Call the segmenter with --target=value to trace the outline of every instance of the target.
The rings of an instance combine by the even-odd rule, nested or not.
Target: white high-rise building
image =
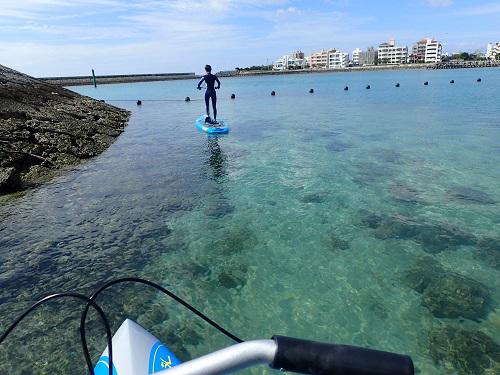
[[[496,59],[500,54],[500,42],[496,43],[488,43],[487,48],[486,58],[491,59]]]
[[[428,39],[423,39],[414,44],[410,58],[410,63],[436,63],[441,62],[442,56],[442,45],[440,42],[433,39],[427,38]]]
[[[273,70],[283,70],[302,69],[306,67],[307,61],[304,56],[304,53],[300,51],[297,51],[290,54],[284,55],[279,59],[273,63]]]
[[[406,64],[408,61],[408,46],[396,46],[394,40],[390,40],[389,42],[380,44],[378,48],[378,64],[388,64],[392,65],[401,64]]]
[[[346,68],[349,63],[349,54],[345,52],[340,52],[333,48],[332,49],[324,50],[317,52],[311,54],[307,59],[309,62],[311,68],[316,69],[333,69]]]
[[[360,48],[356,48],[352,53],[352,61],[353,65],[359,65],[359,57],[361,52],[362,52]]]
[[[349,61],[349,54],[345,52],[336,51],[332,52],[329,53],[328,60],[328,65],[329,69],[337,69],[344,68],[348,67]]]

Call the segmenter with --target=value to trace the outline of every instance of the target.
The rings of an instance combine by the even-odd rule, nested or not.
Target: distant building
[[[333,69],[346,68],[349,63],[349,57],[348,53],[339,51],[333,48],[332,49],[324,50],[317,52],[313,53],[307,58],[309,65],[312,69]]]
[[[328,68],[331,69],[339,69],[348,67],[349,61],[349,54],[345,52],[337,51],[333,51],[329,53],[328,58]]]
[[[498,43],[488,43],[487,48],[486,58],[489,59],[497,59],[500,54],[500,42],[496,42]]]
[[[408,61],[408,46],[396,46],[394,40],[390,40],[389,42],[380,44],[378,48],[378,64],[390,64],[388,65],[406,64]]]
[[[278,70],[282,71],[283,70],[302,69],[307,66],[307,62],[304,56],[304,53],[300,51],[296,51],[290,54],[284,55],[279,59],[273,63],[273,70]]]
[[[329,50],[323,50],[319,52],[312,53],[308,58],[309,62],[309,66],[313,69],[326,69],[328,68],[329,60],[328,56],[331,51],[336,51],[335,49],[331,49]]]
[[[374,47],[370,47],[365,51],[361,51],[359,54],[359,60],[358,65],[360,66],[375,65],[377,62],[377,58],[378,54]]]
[[[427,38],[428,39],[423,39],[414,44],[410,58],[410,63],[436,63],[441,62],[442,56],[442,44],[436,40]]]
[[[359,65],[359,54],[362,52],[360,48],[356,48],[352,53],[352,64],[356,66]]]

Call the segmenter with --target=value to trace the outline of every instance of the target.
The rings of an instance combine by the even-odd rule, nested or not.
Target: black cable
[[[76,293],[59,293],[47,296],[37,302],[30,307],[19,316],[0,337],[0,346],[6,338],[23,319],[38,307],[51,300],[66,297],[71,297],[86,301],[87,303],[84,311],[87,312],[90,306],[94,307],[102,319],[104,323],[106,330],[109,359],[109,375],[113,375],[112,348],[112,335],[109,323],[102,309],[89,297]],[[82,342],[82,347],[87,365],[91,375],[95,375],[94,370],[86,342],[84,339],[84,332],[80,331]]]
[[[152,287],[164,293],[182,305],[216,329],[239,344],[244,341],[243,340],[234,335],[209,318],[205,315],[173,293],[159,285],[150,281],[133,277],[128,278],[124,278],[113,280],[105,284],[92,294],[89,299],[93,302],[101,292],[114,285],[119,283],[128,282],[141,283]],[[89,356],[87,344],[85,336],[85,329],[86,319],[90,303],[85,308],[82,314],[80,328],[82,342],[82,346],[86,356]]]

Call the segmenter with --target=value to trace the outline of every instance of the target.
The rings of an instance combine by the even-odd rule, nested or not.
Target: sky
[[[271,63],[280,56],[295,50],[303,50],[306,54],[326,48],[334,48],[351,53],[353,49],[374,46],[393,38],[398,45],[411,45],[422,38],[432,37],[442,41],[445,52],[485,50],[487,42],[500,42],[500,1],[482,0],[0,0],[0,63],[36,77],[78,75],[88,75],[93,67],[98,75],[113,74],[189,72],[201,73],[205,64],[210,63],[215,71]]]

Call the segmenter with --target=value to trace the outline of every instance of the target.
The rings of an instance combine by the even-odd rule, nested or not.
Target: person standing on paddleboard
[[[206,113],[207,115],[205,122],[212,124],[218,124],[217,119],[217,110],[216,106],[217,98],[215,90],[220,88],[220,81],[216,75],[211,74],[212,69],[210,65],[205,66],[206,75],[204,75],[198,84],[197,88],[201,91],[201,84],[206,81],[207,87],[205,94]],[[212,121],[210,117],[209,102],[210,99],[212,99],[212,104],[214,115],[214,120]],[[217,81],[217,87],[214,87]]]

